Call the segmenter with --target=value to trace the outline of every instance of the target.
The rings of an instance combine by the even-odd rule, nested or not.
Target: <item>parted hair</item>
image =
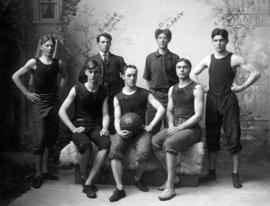
[[[112,36],[108,33],[104,33],[106,32],[99,34],[96,39],[97,43],[98,42],[100,41],[100,37],[104,37],[110,40],[111,42],[112,40]]]
[[[91,60],[88,58],[87,58],[84,65],[83,66],[79,75],[79,82],[84,83],[87,81],[87,76],[85,74],[85,70],[89,70],[96,69],[96,68],[100,70],[101,70],[100,66],[97,61],[93,60]]]
[[[51,35],[44,35],[40,37],[40,44],[42,45],[46,43],[48,41],[52,41],[55,46],[55,44],[56,42],[54,37]]]
[[[212,40],[216,35],[220,35],[226,40],[228,40],[228,31],[224,29],[219,28],[216,28],[212,31],[211,36]]]
[[[137,70],[138,73],[138,70],[136,66],[134,65],[125,65],[123,68],[122,74],[125,74],[125,71],[129,68],[131,68]]]
[[[172,37],[172,32],[168,29],[158,29],[160,28],[156,29],[155,34],[155,38],[157,39],[160,34],[164,34],[169,40],[170,42]]]
[[[183,62],[187,64],[190,69],[192,68],[192,64],[191,64],[190,60],[189,60],[185,58],[181,58],[177,61],[176,66],[179,62]]]

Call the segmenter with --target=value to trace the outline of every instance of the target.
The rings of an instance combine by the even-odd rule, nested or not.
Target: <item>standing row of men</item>
[[[100,169],[104,160],[108,154],[116,184],[116,189],[109,201],[116,201],[126,196],[122,182],[124,153],[130,144],[136,144],[136,172],[133,183],[142,191],[148,191],[148,188],[141,179],[145,163],[151,154],[151,147],[155,152],[156,156],[168,173],[166,183],[159,189],[164,190],[159,197],[160,200],[168,200],[175,196],[174,184],[179,181],[175,175],[176,155],[200,140],[201,132],[199,124],[203,114],[204,97],[203,92],[207,92],[206,111],[206,133],[207,147],[209,151],[209,172],[205,177],[201,178],[201,182],[216,180],[215,172],[217,156],[220,147],[219,142],[221,125],[223,127],[227,141],[228,149],[233,158],[233,169],[232,178],[234,188],[242,187],[239,177],[240,152],[242,148],[240,142],[239,106],[235,93],[244,90],[256,81],[259,77],[259,73],[241,57],[227,51],[226,46],[228,42],[228,33],[225,29],[213,29],[211,36],[214,47],[214,54],[203,59],[192,71],[190,61],[180,57],[168,50],[168,45],[172,37],[170,30],[166,29],[156,29],[155,36],[159,49],[147,56],[143,78],[147,81],[149,91],[136,86],[137,75],[138,71],[135,65],[126,65],[123,58],[110,53],[110,49],[112,38],[110,34],[104,33],[97,36],[97,43],[100,50],[99,54],[87,59],[80,76],[80,82],[73,87],[59,110],[59,115],[63,121],[72,132],[74,141],[80,152],[80,166],[83,182],[83,191],[91,198],[95,198],[97,189],[93,182],[94,178]],[[36,105],[40,105],[40,102],[50,102],[45,94],[56,94],[55,89],[41,93],[37,90],[32,93],[26,90],[19,77],[29,71],[33,71],[37,87],[55,88],[54,79],[49,86],[44,80],[63,70],[58,69],[54,74],[47,74],[50,69],[41,70],[37,63],[40,61],[43,65],[51,66],[53,61],[51,49],[45,49],[48,42],[53,45],[53,40],[49,40],[41,44],[42,57],[35,59],[31,59],[13,75],[13,80],[21,91]],[[120,128],[119,122],[122,115],[129,112],[134,112],[140,115],[145,122],[144,130],[134,134]],[[51,144],[47,143],[49,118],[48,113],[44,112],[44,103],[37,114],[43,118],[38,122],[39,140],[37,147],[48,148]],[[241,86],[234,83],[235,73],[239,69],[247,69],[250,73],[248,78]],[[87,174],[87,164],[91,148],[91,142],[95,143],[99,150],[89,174]],[[41,172],[42,168],[40,161],[36,161],[36,175],[34,187],[39,188],[42,184]],[[201,83],[197,77],[205,68],[209,68],[209,88]],[[73,101],[75,106],[75,115],[71,121],[67,111]],[[159,154],[162,149],[166,152],[166,161],[162,160]],[[162,118],[165,130],[159,131],[162,123]],[[109,135],[116,133],[110,140]],[[45,153],[39,152],[39,157]]]

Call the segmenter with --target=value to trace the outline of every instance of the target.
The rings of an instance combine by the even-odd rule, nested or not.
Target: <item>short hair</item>
[[[79,82],[84,83],[87,81],[87,76],[85,75],[85,71],[88,70],[99,69],[101,72],[101,68],[97,61],[93,60],[91,60],[88,58],[87,58],[84,65],[83,66],[79,75]]]
[[[228,40],[228,31],[224,29],[216,28],[212,31],[211,38],[213,39],[216,35],[220,35],[226,40]]]
[[[190,60],[189,60],[185,58],[181,58],[177,61],[176,66],[179,62],[183,62],[187,64],[190,69],[192,68],[192,64],[191,64]]]
[[[128,68],[135,69],[138,73],[138,70],[136,66],[134,65],[125,65],[123,68],[122,74],[123,73],[124,75],[126,71]]]
[[[100,37],[104,37],[110,40],[111,42],[112,40],[112,36],[108,33],[102,33],[98,35],[96,39],[97,43],[98,42],[100,41]]]
[[[170,42],[172,37],[172,32],[168,29],[158,29],[160,28],[156,29],[155,34],[155,38],[157,39],[160,34],[164,34],[169,40]]]
[[[46,43],[48,41],[52,41],[55,46],[55,38],[51,35],[44,35],[40,37],[40,44],[42,45]]]

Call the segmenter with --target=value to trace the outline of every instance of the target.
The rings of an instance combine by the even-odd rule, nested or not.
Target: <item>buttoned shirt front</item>
[[[146,61],[144,73],[143,78],[148,81],[151,89],[166,89],[175,84],[178,82],[178,78],[176,74],[176,64],[179,59],[179,56],[173,53],[168,50],[166,54],[162,54],[157,51],[148,55],[146,59]]]

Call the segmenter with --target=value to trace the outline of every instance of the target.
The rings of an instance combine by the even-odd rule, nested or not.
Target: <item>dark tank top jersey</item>
[[[102,122],[102,108],[104,100],[105,99],[107,95],[107,90],[102,85],[97,92],[90,92],[85,86],[84,84],[80,83],[79,83],[75,85],[76,97],[74,102],[75,104],[75,112],[74,119],[83,119],[91,121],[91,122],[101,124]]]
[[[186,86],[182,88],[179,88],[179,83],[174,86],[172,91],[172,95],[173,107],[174,107],[173,112],[174,119],[182,118],[187,119],[194,115],[194,98],[193,91],[196,85],[196,83],[192,81],[191,83]]]
[[[121,115],[122,115],[130,112],[138,114],[142,119],[144,123],[145,121],[146,107],[147,107],[149,91],[139,87],[137,87],[137,91],[133,94],[131,95],[127,95],[122,92],[118,93],[116,96],[117,100],[118,99],[121,110]]]
[[[231,87],[233,83],[235,76],[235,71],[231,66],[231,59],[232,53],[228,53],[226,57],[217,60],[213,54],[211,56],[211,62],[209,68],[209,91],[207,91],[211,94],[217,95],[224,94],[231,92]]]
[[[57,82],[57,78],[59,70],[58,65],[58,59],[53,59],[52,63],[48,65],[42,63],[39,59],[40,58],[36,58],[36,68],[35,70],[31,70],[33,71],[34,89],[36,93],[41,94],[57,94],[58,90]]]

